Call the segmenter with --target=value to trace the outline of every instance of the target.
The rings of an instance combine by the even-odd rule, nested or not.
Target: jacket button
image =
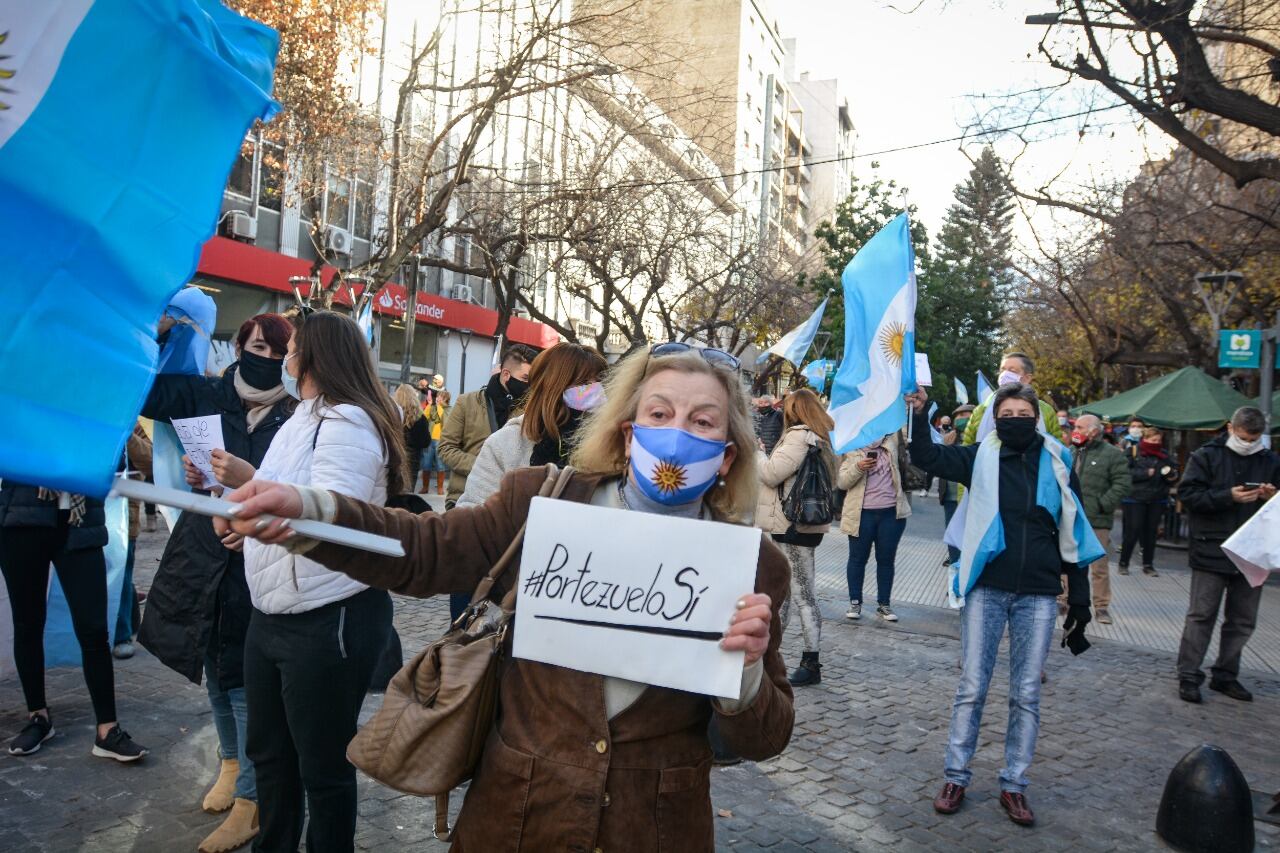
[[[603,853],[603,852],[602,848],[596,847],[593,852],[594,853]]]
[[[595,748],[598,754],[602,754],[606,753],[608,749],[608,743],[603,739],[599,739],[595,744]]]
[[[611,803],[611,798],[608,792],[605,792],[602,799],[602,805],[607,808]]]

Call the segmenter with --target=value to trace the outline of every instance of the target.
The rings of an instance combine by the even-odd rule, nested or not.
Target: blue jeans
[[[206,655],[205,664],[205,679],[215,727],[219,741],[219,757],[223,760],[238,760],[239,768],[234,797],[257,801],[257,795],[254,765],[245,753],[247,722],[248,718],[246,696],[244,687],[221,690],[216,677],[216,661]]]
[[[421,465],[420,470],[424,472],[448,472],[449,468],[444,464],[438,453],[438,440],[433,440],[430,446],[421,453]]]
[[[950,525],[952,518],[958,507],[958,502],[954,501],[943,501],[944,519],[944,533],[945,527]],[[960,558],[960,553],[959,549],[951,545],[947,545],[948,557],[950,562],[954,564],[958,563]]]
[[[133,581],[136,539],[130,538],[128,542],[126,559],[124,569],[124,577],[117,610],[117,619],[115,624],[113,646],[132,641],[133,633],[132,617],[134,607],[136,603],[136,595]]]
[[[895,506],[882,509],[862,509],[858,536],[850,536],[846,571],[850,601],[861,603],[867,563],[874,545],[876,561],[877,603],[886,606],[890,604],[897,548],[906,526],[906,519],[897,519]]]
[[[977,585],[967,594],[961,617],[962,674],[953,705],[945,764],[945,781],[968,787],[972,777],[969,765],[976,748],[983,710],[1001,640],[1007,623],[1010,640],[1009,716],[1005,744],[1005,766],[999,773],[1001,790],[1022,793],[1028,784],[1025,774],[1032,760],[1039,727],[1040,676],[1046,660],[1056,621],[1055,596],[1018,594]]]

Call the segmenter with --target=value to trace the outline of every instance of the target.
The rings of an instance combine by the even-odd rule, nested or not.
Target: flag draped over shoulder
[[[799,366],[810,348],[819,329],[821,321],[828,299],[824,299],[806,321],[785,334],[774,346],[762,353],[757,359],[757,363],[764,361],[771,354],[776,355],[790,362],[794,365]]]
[[[0,476],[97,496],[104,495],[156,369],[155,323],[168,301],[193,273],[202,244],[214,232],[226,179],[251,122],[276,112],[270,92],[278,41],[276,32],[228,10],[217,0],[0,0],[0,67],[5,70],[0,97],[0,227],[7,244],[0,256],[0,282],[6,302],[0,329]]]
[[[914,354],[914,314],[916,302],[915,262],[906,213],[901,213],[863,245],[844,270],[842,278],[846,314],[844,356],[833,382],[830,413],[836,424],[831,434],[833,448],[838,455],[865,446],[905,426],[907,417],[903,394],[916,389]]]

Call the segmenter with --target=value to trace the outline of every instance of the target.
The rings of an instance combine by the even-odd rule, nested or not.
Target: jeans
[[[136,603],[136,596],[133,580],[136,544],[137,539],[129,538],[124,569],[124,578],[119,601],[115,626],[113,644],[117,645],[131,641],[134,633],[133,616],[133,610]]]
[[[785,632],[793,602],[800,621],[803,652],[816,653],[820,652],[821,618],[816,593],[815,548],[789,544],[780,544],[791,566],[790,592],[780,607],[780,620]]]
[[[944,521],[944,528],[950,525],[952,518],[958,507],[958,502],[954,501],[943,501]],[[947,548],[949,561],[953,564],[958,564],[960,559],[960,552],[958,548],[948,545]]]
[[[1118,565],[1127,568],[1136,546],[1140,544],[1142,564],[1143,568],[1152,566],[1159,527],[1167,507],[1165,503],[1134,503],[1123,503],[1123,525],[1122,546]]]
[[[0,532],[0,566],[8,591],[13,623],[13,654],[29,712],[46,709],[44,639],[50,564],[56,569],[82,655],[82,668],[97,723],[115,722],[114,674],[108,635],[106,566],[102,548],[66,550],[68,513],[62,511],[57,527],[9,527]]]
[[[1219,608],[1225,596],[1224,619],[1220,633],[1218,658],[1211,670],[1212,680],[1227,682],[1237,680],[1243,649],[1255,629],[1263,587],[1251,587],[1245,577],[1237,571],[1230,575],[1200,570],[1192,570],[1190,601],[1180,645],[1177,664],[1180,680],[1200,683],[1205,678],[1200,668],[1211,639]]]
[[[217,663],[212,656],[206,655],[204,668],[206,688],[219,741],[219,758],[223,760],[238,760],[239,766],[234,797],[255,801],[257,797],[255,772],[253,764],[246,754],[248,713],[245,687],[222,690],[216,677]]]
[[[874,544],[876,562],[877,604],[885,606],[890,605],[897,548],[906,526],[906,519],[897,519],[895,506],[882,509],[862,509],[858,536],[850,536],[846,571],[850,601],[861,603],[867,562]]]
[[[967,788],[973,775],[968,767],[976,748],[984,706],[1002,636],[1008,624],[1010,643],[1009,716],[1005,741],[1005,765],[999,775],[1001,790],[1022,793],[1028,784],[1025,774],[1032,760],[1039,727],[1040,676],[1046,660],[1056,621],[1055,596],[1019,594],[977,585],[967,594],[961,617],[962,674],[953,704],[945,766],[945,780]]]
[[[438,441],[433,440],[432,444],[422,452],[420,470],[423,472],[448,472],[450,469],[446,466],[441,458],[438,454]]]
[[[297,851],[306,817],[306,845],[310,852],[353,851],[357,814],[356,769],[346,759],[346,747],[356,732],[358,715],[378,659],[387,644],[393,609],[387,592],[370,589],[313,610],[292,614],[267,614],[253,610],[245,644],[245,687],[249,710],[246,752],[254,764],[257,782],[261,832],[253,844],[256,851]]]

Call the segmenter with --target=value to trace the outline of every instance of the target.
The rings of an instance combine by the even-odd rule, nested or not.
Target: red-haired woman
[[[198,685],[204,677],[220,744],[221,767],[217,780],[201,805],[209,813],[233,810],[224,823],[201,845],[201,850],[232,850],[257,835],[257,797],[253,767],[245,756],[246,709],[243,674],[244,641],[251,610],[242,552],[225,549],[207,516],[183,512],[169,538],[147,599],[138,641],[165,664]],[[219,417],[226,450],[214,452],[213,467],[223,485],[234,489],[251,479],[278,430],[289,419],[296,403],[282,384],[282,363],[294,330],[292,322],[277,313],[257,314],[241,326],[236,338],[237,361],[220,377],[159,375],[141,414],[159,421],[208,415]]]

